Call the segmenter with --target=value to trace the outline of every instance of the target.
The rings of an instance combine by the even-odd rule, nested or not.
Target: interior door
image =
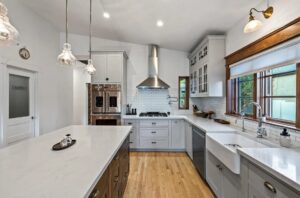
[[[32,72],[21,70],[16,69],[8,68],[8,77],[7,75],[8,83],[7,81],[8,89],[8,117],[6,138],[6,142],[9,144],[26,138],[33,137],[35,133],[35,96],[34,75]]]

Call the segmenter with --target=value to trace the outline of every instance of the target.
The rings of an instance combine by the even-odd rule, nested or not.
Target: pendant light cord
[[[91,41],[92,35],[92,0],[90,0],[90,16],[89,31],[89,59],[91,59],[91,51],[92,45]]]
[[[66,0],[66,22],[65,26],[66,30],[66,43],[68,43],[68,0]]]

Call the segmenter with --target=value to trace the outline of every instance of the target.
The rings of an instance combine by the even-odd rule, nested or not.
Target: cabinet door
[[[211,153],[207,151],[206,156],[206,179],[209,185],[217,197],[221,197],[221,184],[222,174],[220,169],[221,165],[221,164],[218,159],[214,157]]]
[[[171,137],[171,147],[175,149],[184,149],[185,147],[185,136],[184,125],[183,120],[172,120],[172,125],[171,123],[172,128]]]
[[[106,63],[107,65],[106,55],[104,54],[93,54],[92,57],[93,63],[96,69],[96,71],[92,76],[92,82],[105,82],[106,74]]]
[[[233,173],[227,168],[223,165],[222,164],[221,170],[222,174],[222,178],[221,189],[222,189],[221,196],[223,198],[241,198],[240,193],[241,187],[240,176]]]
[[[107,70],[106,81],[112,83],[120,83],[122,82],[123,64],[123,55],[117,54],[108,54],[107,57]]]
[[[190,158],[193,159],[192,142],[192,128],[191,123],[190,125],[187,121],[185,124],[185,137],[186,151]]]

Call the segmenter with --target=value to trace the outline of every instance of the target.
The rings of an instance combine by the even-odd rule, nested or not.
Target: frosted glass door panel
[[[30,99],[29,97],[30,93],[29,86],[29,82],[30,78],[28,77],[11,74],[9,76],[9,118],[12,119],[10,118],[26,117],[30,115]]]

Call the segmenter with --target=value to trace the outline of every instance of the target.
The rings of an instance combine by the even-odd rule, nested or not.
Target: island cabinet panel
[[[125,191],[129,173],[129,136],[128,136],[116,154],[108,167],[105,172],[100,179],[92,192],[89,197],[90,198],[122,198]]]

